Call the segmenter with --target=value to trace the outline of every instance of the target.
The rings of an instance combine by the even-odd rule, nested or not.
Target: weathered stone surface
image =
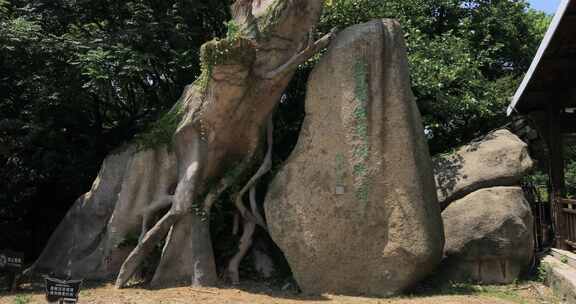
[[[446,281],[464,282],[473,281],[485,283],[510,283],[516,279],[522,271],[526,270],[532,259],[534,242],[533,235],[533,219],[530,207],[524,196],[523,191],[520,187],[494,187],[480,190],[472,193],[459,200],[455,201],[446,209],[442,213],[446,238],[445,258],[439,268],[441,277]]]
[[[271,236],[283,251],[302,290],[309,293],[323,293],[389,295],[399,292],[426,276],[440,261],[444,240],[439,206],[437,202],[430,158],[419,113],[411,92],[404,40],[400,26],[394,20],[376,20],[371,22],[350,27],[339,34],[310,76],[306,104],[306,117],[296,148],[271,185],[265,206]]]
[[[175,156],[164,148],[153,150],[137,150],[133,145],[110,155],[104,160],[98,176],[94,182],[91,189],[77,200],[52,235],[41,255],[29,271],[39,273],[53,273],[59,276],[81,277],[87,279],[108,279],[116,275],[123,261],[133,248],[141,230],[142,217],[148,207],[161,196],[167,194],[175,182]]]
[[[527,174],[533,167],[533,162],[529,155],[527,145],[511,132],[504,129],[491,133],[479,141],[471,143],[460,148],[454,153],[437,157],[433,159],[438,199],[442,209],[448,206],[451,202],[479,189],[498,186],[510,186],[519,185],[521,178]]]
[[[545,257],[541,260],[541,267],[544,267],[545,283],[552,289],[554,296],[558,299],[560,303],[576,304],[576,254],[558,249],[552,249],[550,254]]]

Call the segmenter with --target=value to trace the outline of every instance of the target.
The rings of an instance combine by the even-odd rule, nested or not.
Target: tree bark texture
[[[181,97],[171,110],[147,134],[106,158],[91,190],[79,198],[51,238],[44,252],[28,272],[54,272],[64,276],[102,279],[116,276],[116,287],[124,287],[153,252],[161,247],[163,252],[152,279],[153,286],[170,286],[182,284],[213,285],[217,280],[209,226],[210,208],[221,193],[236,184],[240,189],[235,200],[243,222],[246,238],[255,225],[265,225],[253,203],[244,207],[249,189],[253,198],[255,181],[269,168],[269,156],[271,116],[296,68],[327,45],[332,38],[333,32],[313,42],[312,34],[322,9],[323,0],[262,0],[258,1],[240,1],[234,5],[228,37],[205,42],[201,50],[202,75],[192,84],[186,87]],[[238,278],[237,265],[252,241],[245,239],[230,267],[235,282]]]

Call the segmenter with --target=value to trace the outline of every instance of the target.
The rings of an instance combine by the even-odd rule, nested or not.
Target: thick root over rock
[[[196,286],[212,286],[216,284],[218,279],[214,260],[209,228],[209,221],[201,216],[193,212],[187,214],[173,226],[166,241],[165,247],[162,253],[161,259],[150,285],[155,288],[165,287],[166,282],[177,282],[181,284]]]
[[[239,245],[239,250],[236,254],[230,261],[228,267],[228,273],[233,284],[239,284],[240,280],[239,273],[239,267],[240,263],[252,245],[254,232],[256,227],[255,223],[250,221],[244,221],[243,232]]]
[[[239,284],[240,280],[239,273],[239,264],[246,255],[252,244],[254,232],[257,224],[266,230],[266,224],[258,209],[258,205],[256,199],[256,188],[258,180],[271,169],[272,162],[273,142],[273,133],[274,127],[272,114],[270,116],[267,127],[267,151],[262,164],[254,175],[238,194],[236,200],[236,205],[240,214],[243,218],[244,223],[243,228],[243,233],[240,240],[238,251],[230,261],[228,267],[228,274],[233,284]],[[252,214],[250,214],[244,207],[242,199],[247,190],[249,189],[249,197]],[[235,224],[234,230],[237,230],[236,224],[239,218],[235,217]]]
[[[171,211],[170,211],[149,231],[148,231],[141,241],[125,260],[119,272],[115,285],[118,289],[124,287],[129,280],[148,254],[150,254],[154,248],[166,235],[174,223],[176,223],[184,214],[177,214]]]
[[[204,44],[200,53],[202,74],[193,85],[187,86],[181,98],[167,115],[158,122],[170,123],[154,134],[172,134],[172,139],[168,146],[139,147],[135,145],[119,157],[108,159],[92,191],[79,200],[61,227],[57,231],[37,268],[44,268],[49,271],[68,267],[67,271],[80,278],[106,279],[117,272],[116,287],[123,288],[149,255],[165,240],[163,251],[151,283],[155,286],[168,286],[183,283],[198,285],[212,285],[216,283],[216,271],[209,229],[210,208],[220,194],[233,184],[246,184],[238,194],[234,203],[239,211],[244,228],[238,252],[230,262],[228,269],[234,282],[239,282],[238,265],[249,249],[256,224],[266,230],[266,224],[256,201],[256,186],[258,181],[272,166],[272,114],[297,67],[327,46],[335,33],[329,34],[314,42],[311,36],[322,10],[324,0],[272,0],[262,2],[260,6],[246,6],[241,16],[233,16],[239,30],[235,36],[212,40]],[[258,160],[255,156],[266,138],[268,149],[262,164],[256,172],[248,172]],[[160,211],[170,208],[156,223],[152,223]],[[249,207],[244,206],[245,194],[249,194]],[[124,263],[107,263],[110,258]],[[51,257],[56,252],[61,254],[55,258]],[[70,232],[78,225],[78,232]],[[133,245],[132,252],[124,258]],[[252,175],[248,182],[243,179]]]

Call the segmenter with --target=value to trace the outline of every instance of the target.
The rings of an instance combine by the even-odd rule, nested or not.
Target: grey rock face
[[[175,171],[175,156],[164,149],[138,151],[134,146],[129,146],[121,151],[111,154],[104,160],[101,169],[90,190],[76,201],[50,238],[47,245],[38,259],[28,271],[40,273],[54,273],[60,276],[68,276],[90,279],[109,279],[115,276],[124,260],[133,248],[141,230],[142,216],[151,203],[168,192],[176,180]]]
[[[508,186],[519,185],[521,178],[527,174],[533,167],[533,162],[529,155],[527,145],[516,136],[508,130],[502,129],[491,133],[480,141],[468,144],[460,148],[454,153],[434,158],[434,168],[438,199],[443,209],[453,201],[482,188],[498,186]]]
[[[440,268],[440,274],[445,281],[451,281],[462,282],[473,281],[491,284],[498,283],[510,283],[516,279],[522,271],[526,270],[532,258],[534,242],[532,230],[533,219],[529,205],[524,196],[523,191],[520,187],[494,187],[480,190],[468,195],[461,199],[453,202],[442,214],[446,236],[445,257]]]
[[[322,293],[388,295],[398,293],[427,275],[440,262],[444,241],[440,210],[436,197],[431,162],[419,113],[411,91],[405,46],[400,26],[394,20],[378,20],[345,29],[339,34],[310,76],[306,104],[306,118],[295,150],[270,187],[265,206],[271,236],[285,254],[300,287],[307,293]]]

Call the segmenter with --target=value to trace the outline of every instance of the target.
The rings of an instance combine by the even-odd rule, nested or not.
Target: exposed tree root
[[[214,284],[216,274],[209,228],[209,216],[212,205],[225,190],[245,175],[245,170],[253,160],[253,153],[261,144],[261,130],[267,119],[266,132],[267,151],[262,163],[256,172],[236,195],[234,203],[239,215],[235,220],[236,232],[243,225],[238,251],[228,263],[228,272],[233,283],[239,283],[239,265],[251,246],[256,225],[267,228],[256,199],[258,180],[272,168],[273,127],[272,112],[291,76],[299,65],[327,46],[334,36],[334,31],[314,42],[311,34],[320,15],[322,0],[277,0],[286,4],[268,3],[269,8],[254,16],[250,5],[242,6],[234,18],[239,27],[238,37],[212,41],[204,45],[202,51],[203,75],[194,86],[188,86],[182,99],[181,109],[182,116],[173,139],[178,171],[178,183],[174,194],[157,199],[142,215],[142,233],[138,244],[125,260],[119,272],[115,287],[123,288],[137,268],[163,238],[167,238],[160,261],[151,284],[161,286],[185,279],[195,285]],[[150,218],[161,209],[169,206],[170,210],[148,231]],[[224,164],[238,159],[244,160],[238,171],[229,176],[228,168]],[[209,181],[219,182],[215,188],[205,185]],[[248,193],[249,205],[245,207],[244,196]],[[292,42],[286,46],[286,40]]]
[[[239,243],[239,250],[230,261],[228,267],[228,273],[233,284],[239,284],[240,281],[239,276],[239,267],[240,263],[245,256],[253,242],[252,238],[256,227],[255,223],[244,219],[243,233]]]
[[[256,185],[250,188],[249,197],[251,209],[256,223],[257,224],[265,230],[267,230],[267,226],[264,219],[259,210],[259,209],[256,198]]]
[[[274,126],[273,125],[273,117],[270,115],[267,126],[267,151],[263,162],[257,171],[241,190],[236,197],[235,204],[240,214],[245,221],[252,221],[254,222],[266,230],[266,224],[258,209],[257,203],[255,197],[256,191],[255,187],[258,180],[271,169],[272,161],[273,135]],[[247,191],[250,191],[250,197],[251,213],[244,206],[243,201],[243,197]]]
[[[173,195],[166,195],[150,204],[150,206],[143,211],[142,218],[142,224],[141,233],[139,239],[139,243],[143,239],[145,235],[149,228],[149,220],[151,216],[158,211],[163,208],[169,207],[172,203],[173,199]]]
[[[193,200],[199,172],[200,148],[197,135],[192,128],[186,128],[181,130],[179,135],[182,139],[180,145],[177,145],[177,156],[181,164],[179,171],[181,171],[180,178],[175,193],[171,209],[147,232],[138,244],[128,256],[122,265],[115,284],[118,289],[124,287],[147,255],[151,253],[156,245],[166,236],[171,228],[175,224],[191,210],[190,204],[193,204]],[[183,151],[187,151],[185,155],[181,155]],[[168,249],[168,244],[165,249]]]
[[[217,282],[216,266],[214,262],[213,253],[209,230],[210,224],[209,217],[210,211],[213,205],[223,192],[237,179],[241,172],[239,172],[234,175],[221,179],[217,186],[212,188],[205,198],[203,208],[186,214],[182,219],[173,225],[168,236],[166,238],[166,243],[163,249],[161,259],[153,278],[151,282],[151,287],[163,287],[166,283],[176,278],[180,281],[195,286],[208,286],[213,285]],[[180,261],[174,264],[175,259]],[[185,253],[181,253],[184,249]]]
[[[254,151],[264,146],[262,130],[266,132],[267,152],[260,166],[233,200],[239,214],[236,219],[236,232],[243,226],[239,250],[227,267],[234,282],[239,282],[238,266],[251,245],[256,224],[267,229],[256,199],[258,180],[270,170],[272,162],[272,114],[297,66],[326,47],[334,35],[333,31],[315,42],[311,34],[320,17],[324,0],[278,0],[262,1],[259,7],[250,0],[238,1],[232,22],[238,27],[225,38],[212,40],[203,45],[200,54],[202,73],[195,83],[186,87],[181,98],[168,113],[159,120],[148,136],[171,136],[166,146],[161,146],[153,139],[142,151],[135,144],[120,153],[111,155],[103,165],[103,169],[88,196],[80,198],[52,239],[38,265],[52,271],[63,270],[82,277],[103,278],[118,272],[116,286],[122,289],[144,261],[162,241],[166,240],[152,283],[161,286],[168,286],[186,281],[199,285],[214,284],[216,273],[209,228],[210,208],[226,188],[244,182],[254,161]],[[125,252],[117,246],[138,231],[140,225],[141,231],[138,244],[124,260]],[[165,209],[170,209],[155,223],[158,212]],[[71,232],[77,224],[84,229]],[[118,262],[123,260],[120,270]]]
[[[151,253],[155,245],[161,241],[166,235],[174,223],[175,223],[184,215],[181,213],[176,213],[171,210],[166,214],[163,217],[153,228],[148,231],[142,240],[125,260],[119,272],[115,285],[118,288],[123,288],[147,255]]]
[[[267,129],[267,144],[268,146],[266,154],[262,164],[253,178],[255,183],[251,186],[249,196],[251,208],[252,212],[255,217],[256,221],[262,228],[267,229],[265,221],[258,208],[258,205],[256,199],[256,181],[269,171],[272,167],[272,163],[273,143],[274,145],[273,136],[274,130],[273,115],[271,115],[268,122]]]
[[[233,217],[233,224],[232,233],[233,235],[237,235],[239,233],[240,225],[240,215],[237,213],[235,213]]]
[[[258,209],[256,198],[256,184],[259,179],[271,169],[272,161],[273,135],[274,126],[272,114],[270,116],[267,127],[267,151],[263,162],[257,171],[237,195],[236,200],[236,206],[242,206],[238,210],[243,219],[243,233],[239,242],[238,251],[230,261],[228,267],[228,273],[233,284],[237,284],[240,282],[239,273],[239,267],[240,263],[247,253],[253,241],[252,239],[257,224],[266,230],[266,224]],[[251,210],[251,216],[245,211],[242,200],[244,195],[249,190],[249,195]],[[235,214],[234,234],[237,233],[239,217]]]
[[[210,224],[208,220],[203,218],[203,214],[195,212],[185,214],[185,216],[172,226],[170,235],[166,239],[166,244],[150,285],[154,288],[185,284],[195,286],[210,286],[216,284],[218,279],[209,229]]]

